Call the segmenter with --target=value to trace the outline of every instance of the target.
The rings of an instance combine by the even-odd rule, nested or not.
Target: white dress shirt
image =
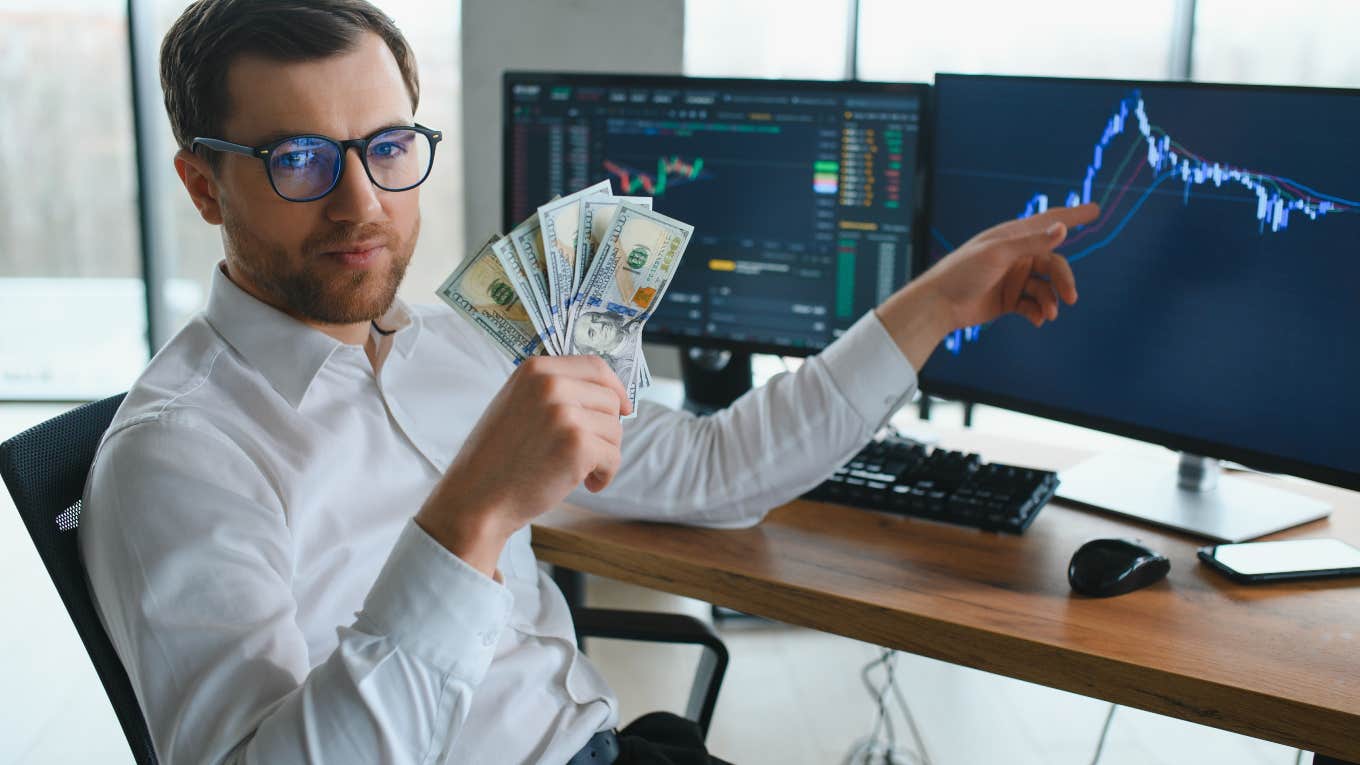
[[[343,344],[249,297],[216,268],[207,307],[155,357],[128,394],[99,450],[86,491],[78,535],[93,595],[138,696],[162,761],[169,763],[563,763],[596,731],[618,725],[617,702],[602,677],[575,645],[571,616],[562,595],[536,563],[527,526],[511,537],[498,563],[504,584],[486,577],[444,549],[411,521],[513,366],[479,331],[445,308],[397,305],[380,321],[378,373],[362,347]],[[914,372],[872,312],[795,373],[779,376],[715,416],[700,418],[645,402],[625,425],[622,465],[611,487],[598,495],[578,488],[569,501],[618,516],[726,527],[753,526],[772,508],[811,488],[864,444],[916,387]]]

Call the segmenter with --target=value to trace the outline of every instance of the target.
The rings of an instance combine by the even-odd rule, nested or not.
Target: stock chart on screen
[[[660,309],[648,324],[648,339],[734,344],[798,354],[822,348],[909,278],[913,252],[916,173],[924,88],[910,85],[814,83],[633,76],[511,73],[506,76],[506,226],[522,220],[551,198],[608,178],[617,194],[650,196],[656,210],[695,225],[694,239]]]
[[[929,383],[1038,412],[1061,412],[1120,430],[1184,437],[1244,452],[1268,454],[1355,474],[1360,467],[1357,339],[1360,305],[1360,93],[1332,90],[943,75],[937,77],[934,171],[931,183],[928,260],[934,261],[989,224],[1094,200],[1102,206],[1097,221],[1073,230],[1059,249],[1075,272],[1081,300],[1037,332],[1018,316],[954,332],[924,370]]]

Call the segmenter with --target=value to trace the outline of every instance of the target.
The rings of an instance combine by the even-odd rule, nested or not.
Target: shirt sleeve
[[[778,375],[718,413],[702,418],[650,402],[640,404],[637,417],[625,424],[622,464],[611,485],[596,495],[580,487],[569,497],[570,502],[622,517],[732,528],[746,527],[759,522],[770,509],[791,500],[821,482],[867,443],[917,388],[917,374],[872,310],[817,356],[810,358],[797,372]]]
[[[411,522],[404,529],[352,625],[338,625],[339,645],[314,667],[296,618],[298,607],[290,585],[295,564],[289,528],[269,480],[243,450],[216,433],[162,419],[128,426],[105,440],[88,481],[78,536],[92,591],[107,630],[137,692],[161,760],[167,763],[422,763],[434,760],[454,742],[512,608],[510,592],[451,554]]]

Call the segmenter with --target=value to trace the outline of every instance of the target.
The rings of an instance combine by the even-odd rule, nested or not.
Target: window
[[[431,2],[424,0],[384,0],[379,4],[396,22],[415,50],[420,71],[421,95],[418,117],[421,122],[444,132],[430,178],[421,187],[422,221],[418,244],[400,293],[402,299],[412,303],[438,303],[434,292],[465,255],[464,225],[462,135],[461,30],[461,2]],[[479,224],[498,226],[499,220]]]
[[[139,250],[125,3],[115,0],[72,0],[51,4],[0,0],[0,147],[0,322],[0,399],[77,400],[102,397],[127,387],[146,363],[145,311]]]
[[[846,73],[846,53],[850,7],[846,0],[688,0],[685,5],[684,70],[687,75],[800,79],[842,79]]]
[[[1301,0],[1285,5],[1263,0],[1198,0],[1196,8],[1193,71],[1195,80],[1207,81],[1360,87],[1360,49],[1354,44],[1354,30],[1360,27],[1360,5],[1352,0]]]
[[[1009,0],[953,0],[949,2],[904,2],[900,0],[861,0],[858,77],[869,80],[933,81],[934,72],[948,72],[1138,78],[1167,77],[1176,0],[1150,0],[1134,4],[1093,3],[1086,0],[1052,0],[1042,3],[1020,3]]]

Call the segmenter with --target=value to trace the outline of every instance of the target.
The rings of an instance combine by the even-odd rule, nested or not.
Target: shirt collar
[[[392,335],[395,349],[404,357],[409,357],[413,349],[421,327],[420,317],[406,305],[399,297],[394,302],[392,307],[380,318],[375,323],[375,328],[379,328],[382,334]]]
[[[251,296],[230,280],[219,263],[213,270],[205,318],[217,333],[240,354],[247,363],[259,370],[269,383],[295,408],[299,406],[316,376],[334,353],[343,343],[299,321]],[[399,299],[376,323],[385,331],[394,331],[393,346],[403,357],[411,355],[420,326],[419,318]]]

